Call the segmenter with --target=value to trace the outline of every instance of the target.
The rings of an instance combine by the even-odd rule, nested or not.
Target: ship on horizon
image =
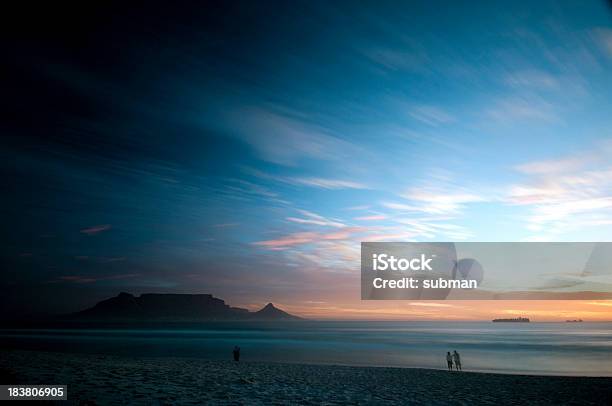
[[[530,319],[525,317],[519,317],[517,318],[507,318],[493,319],[492,322],[530,322]]]

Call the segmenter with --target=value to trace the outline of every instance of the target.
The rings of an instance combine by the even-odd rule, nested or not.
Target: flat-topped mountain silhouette
[[[149,293],[138,296],[123,292],[116,296],[102,301],[90,308],[70,315],[71,318],[82,320],[142,320],[187,321],[210,320],[299,320],[300,318],[276,308],[272,303],[268,303],[265,307],[253,313],[246,309],[229,306],[224,300],[215,297],[210,294],[165,294]]]

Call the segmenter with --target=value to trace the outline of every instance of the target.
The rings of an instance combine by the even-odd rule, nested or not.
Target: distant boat
[[[576,319],[574,320],[566,320],[567,323],[571,323],[582,322],[584,321],[581,319]]]
[[[517,318],[498,319],[493,319],[492,322],[530,322],[529,318],[523,317],[519,317]]]

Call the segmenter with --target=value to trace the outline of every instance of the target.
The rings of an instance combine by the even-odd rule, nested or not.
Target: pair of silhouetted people
[[[459,353],[455,350],[452,355],[450,352],[447,352],[446,358],[447,362],[448,370],[451,371],[453,370],[453,363],[457,371],[462,371],[461,362],[461,361]]]
[[[238,362],[240,357],[240,348],[239,346],[235,346],[233,350],[233,357],[234,361]]]

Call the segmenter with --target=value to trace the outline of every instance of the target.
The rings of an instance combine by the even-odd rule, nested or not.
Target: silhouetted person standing
[[[455,350],[453,353],[453,357],[452,357],[457,371],[461,371],[462,370],[461,366],[461,362],[459,353]]]
[[[447,352],[446,358],[448,367],[448,370],[451,371],[453,370],[453,358],[450,352]]]
[[[238,362],[240,357],[240,347],[236,346],[235,346],[233,350],[233,355],[234,361]]]

